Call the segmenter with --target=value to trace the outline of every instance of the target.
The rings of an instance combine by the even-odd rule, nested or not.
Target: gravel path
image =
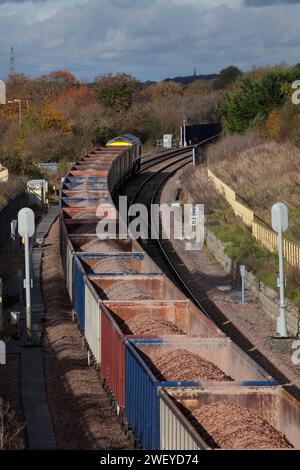
[[[130,449],[129,442],[119,422],[112,409],[110,401],[100,383],[99,373],[93,368],[87,366],[87,353],[82,347],[82,339],[77,327],[71,320],[72,307],[67,296],[59,253],[59,240],[58,221],[53,226],[46,240],[48,247],[45,252],[42,269],[43,289],[46,311],[45,330],[42,345],[48,400],[54,426],[58,448],[76,450],[87,449]]]
[[[275,322],[266,314],[257,298],[251,293],[247,292],[252,301],[244,304],[240,303],[236,304],[230,298],[228,292],[221,292],[217,287],[231,281],[230,277],[217,262],[210,252],[205,248],[197,252],[185,251],[185,241],[174,240],[165,244],[179,271],[189,283],[190,286],[218,326],[255,360],[259,363],[272,375],[283,384],[289,381],[298,388],[293,390],[298,397],[300,385],[300,366],[293,365],[292,360],[291,340],[280,341],[271,338],[276,330]],[[161,194],[161,202],[166,203],[173,202],[174,189],[179,178],[177,174],[168,181]],[[201,203],[201,194],[197,202]]]

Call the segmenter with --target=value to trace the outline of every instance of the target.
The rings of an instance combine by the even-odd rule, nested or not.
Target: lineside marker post
[[[0,278],[0,332],[4,331],[3,330],[3,321],[4,323],[3,314],[3,289],[2,278]]]
[[[19,211],[18,216],[18,231],[20,236],[24,238],[25,250],[25,275],[24,286],[26,290],[26,324],[27,340],[28,344],[32,344],[32,325],[31,302],[31,289],[30,266],[30,254],[29,239],[34,235],[35,231],[35,219],[34,212],[29,208],[24,208]]]
[[[16,251],[16,236],[17,220],[12,220],[11,223],[11,234],[12,252],[15,253]]]
[[[195,168],[196,164],[196,151],[194,147],[193,149],[193,165]]]
[[[240,265],[240,272],[242,283],[242,288],[241,299],[244,304],[245,301],[245,282],[246,270],[246,266],[244,265]]]
[[[187,147],[186,132],[186,118],[184,118],[183,121],[183,146],[186,147]]]
[[[288,209],[286,205],[282,203],[276,203],[272,208],[272,227],[274,231],[278,233],[278,245],[279,267],[279,271],[278,286],[280,290],[280,303],[279,316],[277,319],[277,336],[280,338],[287,338],[288,336],[286,320],[286,315],[285,308],[286,310],[285,299],[285,284],[284,261],[283,234],[288,228]]]

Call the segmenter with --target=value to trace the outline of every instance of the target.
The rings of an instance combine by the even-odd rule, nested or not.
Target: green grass
[[[252,272],[257,278],[271,288],[277,291],[278,263],[278,259],[277,255],[270,252],[258,243],[244,224],[240,223],[231,210],[227,208],[222,214],[222,211],[211,212],[207,217],[207,223],[208,227],[222,242],[226,244],[225,253],[239,264],[246,265],[247,270]],[[300,281],[298,281],[298,276],[291,272],[287,268],[287,282],[286,295],[295,305],[300,305]]]

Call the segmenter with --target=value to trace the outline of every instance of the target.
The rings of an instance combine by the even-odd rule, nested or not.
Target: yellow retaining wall
[[[8,180],[8,169],[4,167],[3,168],[0,164],[0,182],[7,182]]]
[[[276,233],[270,229],[269,229],[257,221],[254,212],[245,205],[238,201],[239,196],[228,185],[224,183],[208,169],[208,177],[213,181],[217,191],[223,194],[226,199],[233,209],[235,215],[241,218],[244,223],[252,229],[252,235],[265,247],[272,252],[276,252],[278,245],[278,237]],[[294,267],[300,269],[300,247],[284,238],[284,253],[286,261]]]
[[[232,190],[229,186],[224,183],[217,177],[208,169],[208,177],[213,181],[216,188],[219,192],[223,194],[226,199],[233,209],[235,214],[242,219],[245,224],[251,227],[254,219],[254,212],[243,204],[237,200],[237,195],[234,190]]]

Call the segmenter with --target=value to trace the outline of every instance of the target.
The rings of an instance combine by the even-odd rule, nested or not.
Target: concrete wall
[[[247,272],[246,277],[246,288],[256,294],[260,301],[265,312],[274,320],[277,318],[279,311],[279,297],[277,292],[267,286],[253,275],[251,272]],[[222,243],[210,230],[206,229],[206,244],[208,248],[212,253],[216,259],[223,267],[225,271],[232,274],[233,278],[236,282],[238,284],[240,280],[239,269],[239,265],[225,253],[226,244]],[[300,307],[296,306],[289,301],[287,301],[287,305],[286,314],[289,333],[293,335],[299,335],[300,331]]]

